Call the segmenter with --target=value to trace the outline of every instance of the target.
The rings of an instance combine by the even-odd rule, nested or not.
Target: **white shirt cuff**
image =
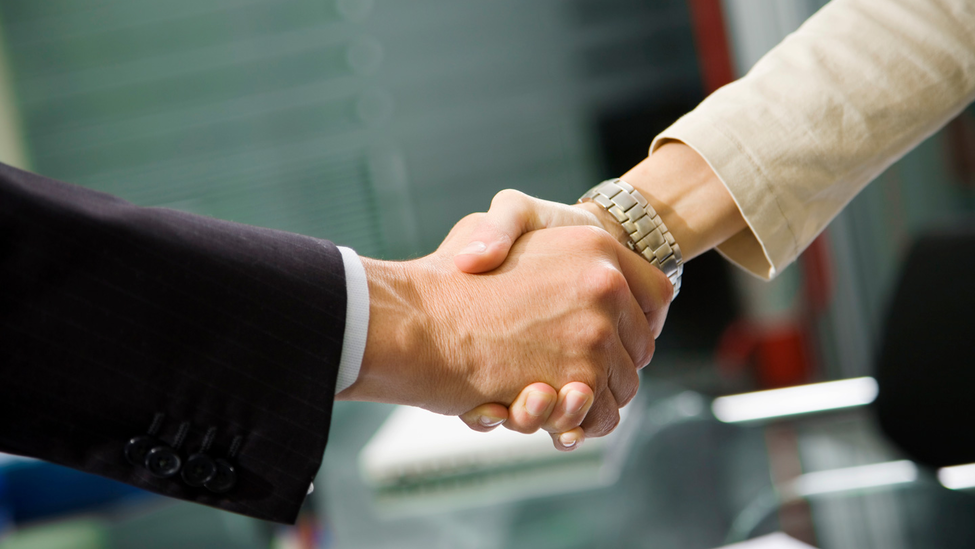
[[[352,249],[339,246],[338,249],[342,255],[344,266],[347,294],[347,310],[342,350],[335,390],[336,394],[352,385],[358,378],[367,338],[369,322],[369,292],[366,274],[360,258]]]

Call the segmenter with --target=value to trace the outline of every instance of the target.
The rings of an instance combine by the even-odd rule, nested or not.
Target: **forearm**
[[[345,285],[340,254],[331,244],[308,237],[231,223],[164,209],[140,208],[113,197],[0,165],[0,328],[0,451],[28,455],[137,486],[143,489],[269,520],[293,521],[321,462],[327,437],[345,313]],[[183,458],[200,451],[211,427],[216,430],[208,454],[213,458],[230,458],[238,472],[237,484],[224,494],[187,483],[180,474],[166,477],[124,451],[130,438],[145,434],[155,414],[166,416],[156,436],[160,444],[174,445]],[[231,458],[229,450],[239,436],[242,443]]]
[[[724,254],[758,276],[771,277],[793,260],[861,189],[887,167],[952,118],[975,97],[975,7],[967,0],[834,0],[759,61],[745,77],[720,89],[658,137],[650,160],[671,147],[656,148],[664,140],[680,140],[704,156],[735,198],[751,230],[733,235],[719,248]]]

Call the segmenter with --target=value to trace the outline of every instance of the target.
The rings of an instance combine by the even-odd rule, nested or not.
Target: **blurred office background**
[[[95,0],[0,0],[0,160],[149,206],[161,206],[330,239],[368,256],[397,259],[430,253],[460,216],[487,208],[494,193],[509,187],[551,200],[571,202],[597,181],[621,173],[642,159],[653,136],[715,89],[739,75],[824,3],[819,0],[408,0]],[[778,482],[806,473],[901,459],[863,408],[746,426],[720,423],[700,403],[718,395],[872,375],[889,296],[912,238],[927,227],[975,209],[975,113],[970,109],[885,173],[855,200],[798,262],[773,283],[760,283],[732,269],[713,253],[691,262],[653,364],[644,371],[645,396],[634,405],[643,422],[620,467],[622,480],[599,488],[400,518],[384,514],[356,469],[359,452],[390,412],[389,406],[338,403],[324,466],[299,528],[280,528],[191,504],[175,502],[45,464],[6,458],[0,464],[0,547],[344,547],[355,548],[446,547],[717,547],[728,539],[781,529],[818,547],[963,547],[975,544],[975,534],[954,521],[975,510],[967,494],[949,491],[923,475],[903,488],[761,506]]]

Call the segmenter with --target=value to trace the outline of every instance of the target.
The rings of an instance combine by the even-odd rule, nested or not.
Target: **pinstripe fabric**
[[[125,482],[151,491],[273,521],[292,522],[320,465],[326,442],[347,306],[341,255],[333,244],[303,236],[226,222],[165,209],[139,208],[113,197],[0,165],[0,451],[32,456]],[[167,414],[159,438],[171,444],[179,422],[190,421],[191,429],[179,453],[185,456],[198,450],[205,431],[212,426],[218,431],[210,456],[223,457],[236,434],[245,437],[237,458],[238,484],[230,493],[219,495],[184,485],[180,478],[158,479],[123,459],[123,448],[129,438],[144,433],[156,412]]]

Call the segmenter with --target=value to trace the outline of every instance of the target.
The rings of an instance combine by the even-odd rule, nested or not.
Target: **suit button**
[[[150,436],[143,435],[134,437],[126,444],[124,451],[127,461],[133,465],[141,465],[145,464],[146,457],[149,451],[154,447],[160,444],[158,440]]]
[[[159,478],[168,478],[173,476],[180,470],[181,464],[181,458],[173,449],[166,446],[156,446],[147,453],[145,464],[150,473]]]
[[[224,493],[232,489],[236,483],[236,475],[234,466],[228,460],[217,458],[219,459],[213,460],[216,470],[215,474],[209,481],[205,483],[205,487],[212,492],[217,493]]]
[[[182,468],[181,474],[183,479],[187,485],[195,487],[202,486],[215,477],[217,471],[217,467],[212,459],[205,454],[198,453],[188,457],[185,464]]]

